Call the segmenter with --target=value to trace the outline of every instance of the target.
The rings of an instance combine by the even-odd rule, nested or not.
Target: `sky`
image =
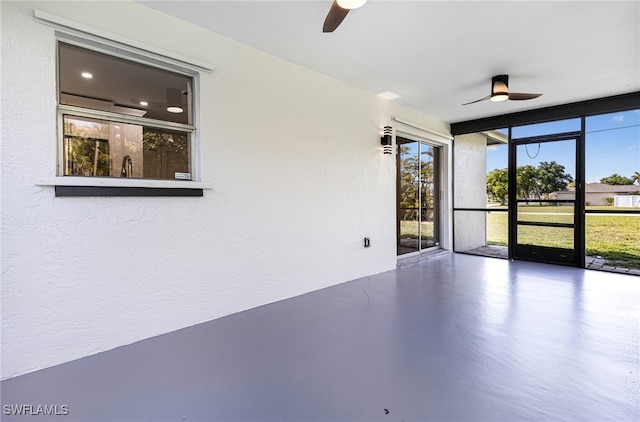
[[[609,176],[615,173],[628,177],[640,170],[640,109],[622,112],[588,117],[586,121],[586,183],[599,182],[601,178]],[[531,144],[526,147],[520,145],[517,152],[519,166],[529,164],[537,167],[541,161],[555,161],[565,166],[567,172],[575,178],[575,142],[569,141],[548,143]],[[518,138],[548,134],[576,131],[580,131],[580,118],[527,126],[513,127],[512,136]],[[487,159],[487,172],[497,168],[507,168],[507,145],[488,146]]]

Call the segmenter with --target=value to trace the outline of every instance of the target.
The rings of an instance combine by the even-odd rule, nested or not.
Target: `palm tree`
[[[640,172],[636,171],[631,177],[631,180],[634,182],[639,184],[640,186]]]

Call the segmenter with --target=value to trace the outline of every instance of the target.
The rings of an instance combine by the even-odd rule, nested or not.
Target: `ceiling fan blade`
[[[492,97],[489,95],[485,97],[474,101],[462,104],[463,105],[467,105],[479,102],[484,101]]]
[[[348,13],[350,9],[345,9],[341,7],[337,4],[337,0],[334,0],[330,10],[327,15],[324,22],[323,29],[323,33],[333,32],[340,24],[344,19]]]
[[[511,100],[528,100],[537,98],[541,96],[543,94],[522,93],[509,93],[508,95],[508,99]]]

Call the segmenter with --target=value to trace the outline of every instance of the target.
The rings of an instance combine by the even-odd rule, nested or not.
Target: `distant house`
[[[613,198],[621,196],[640,195],[640,185],[609,185],[596,182],[591,183],[587,183],[585,191],[585,203],[591,205],[607,205],[606,198]],[[571,200],[575,199],[575,188],[570,188],[560,191],[552,192],[550,195],[550,199],[562,200]],[[618,201],[621,203],[627,201]]]

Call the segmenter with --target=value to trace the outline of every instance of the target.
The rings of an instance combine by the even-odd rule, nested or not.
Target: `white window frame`
[[[41,181],[38,186],[85,186],[108,187],[130,187],[211,189],[211,185],[202,181],[201,156],[201,144],[198,128],[200,124],[200,115],[199,98],[201,73],[213,73],[213,67],[205,63],[132,40],[58,16],[35,9],[34,16],[36,21],[55,28],[56,62],[56,76],[59,70],[57,50],[59,43],[65,43],[126,60],[185,75],[192,79],[192,124],[188,125],[166,121],[122,115],[118,113],[88,109],[60,104],[60,94],[58,78],[56,77],[57,105],[56,168],[56,176],[52,179]],[[94,118],[148,126],[164,129],[175,129],[190,133],[190,162],[192,181],[161,179],[136,179],[109,177],[64,176],[63,115]]]

